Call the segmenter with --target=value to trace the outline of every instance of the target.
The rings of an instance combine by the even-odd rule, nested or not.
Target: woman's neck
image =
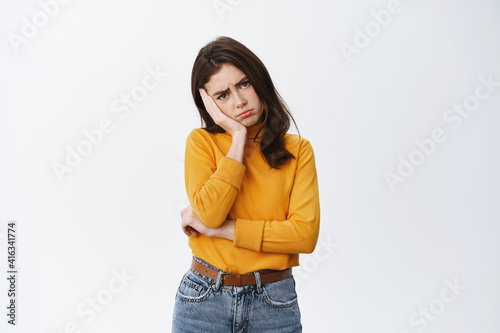
[[[249,139],[253,139],[259,130],[263,125],[263,122],[261,122],[247,127],[247,138]],[[262,129],[259,134],[258,138],[256,139],[260,139],[262,137],[263,133],[264,130]]]

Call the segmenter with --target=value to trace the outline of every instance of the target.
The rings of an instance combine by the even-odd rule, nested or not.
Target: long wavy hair
[[[259,58],[243,44],[229,37],[220,36],[200,49],[193,66],[191,78],[191,85],[192,95],[202,121],[202,128],[211,133],[222,133],[226,131],[215,123],[206,109],[198,89],[203,88],[213,74],[217,73],[224,63],[232,64],[245,74],[259,97],[264,107],[263,112],[265,116],[262,125],[253,139],[254,143],[261,130],[263,133],[260,144],[260,149],[268,164],[272,168],[278,169],[291,158],[296,158],[285,147],[284,137],[290,127],[290,118],[298,129],[293,117],[290,112],[288,107],[277,91],[265,66]]]

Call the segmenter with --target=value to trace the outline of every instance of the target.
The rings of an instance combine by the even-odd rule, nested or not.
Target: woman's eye
[[[227,95],[225,94],[223,94],[218,97],[217,98],[217,99],[222,100],[226,99],[227,97]]]
[[[248,87],[250,84],[250,82],[248,81],[245,82],[240,85],[244,88]]]

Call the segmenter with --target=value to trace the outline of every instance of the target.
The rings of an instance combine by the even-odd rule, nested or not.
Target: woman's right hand
[[[246,135],[247,130],[245,125],[231,118],[227,115],[221,111],[211,96],[208,95],[206,91],[202,87],[198,90],[200,94],[206,109],[216,124],[220,126],[225,130],[233,137],[234,137],[236,133],[242,132]]]

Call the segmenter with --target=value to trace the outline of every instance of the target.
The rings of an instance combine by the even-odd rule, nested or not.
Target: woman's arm
[[[241,184],[246,167],[240,162],[235,159],[239,157],[239,150],[243,151],[245,141],[241,140],[241,135],[235,136],[227,155],[221,158],[218,167],[213,158],[214,154],[210,145],[200,130],[193,130],[188,136],[186,143],[185,158],[185,179],[186,189],[189,201],[196,214],[206,226],[214,228],[219,227],[225,220],[233,204],[241,185]],[[246,141],[246,134],[244,138]]]
[[[218,228],[208,228],[196,223],[196,215],[186,214],[183,218],[183,225],[190,225],[201,233],[210,237],[219,237],[233,241],[234,246],[250,249],[259,252],[294,253],[309,253],[313,252],[318,239],[320,222],[320,210],[318,182],[313,149],[309,141],[305,140],[300,150],[294,182],[290,196],[289,209],[287,220],[281,221],[253,220],[238,218],[234,220],[227,220]],[[189,212],[189,207],[185,207],[185,212]]]
[[[208,95],[204,89],[200,89],[200,95],[207,110],[214,122],[226,130],[232,137],[231,145],[226,155],[216,164],[212,143],[206,132],[198,129],[192,131],[187,138],[185,154],[185,181],[188,198],[193,209],[202,222],[209,227],[215,228],[220,226],[225,220],[233,204],[241,185],[242,179],[246,168],[242,163],[247,134],[247,130],[245,126],[224,114],[218,107],[213,99]]]
[[[228,239],[232,241],[234,240],[235,220],[225,220],[221,226],[216,228],[212,228],[207,226],[199,219],[191,206],[186,206],[181,212],[181,218],[182,216],[181,225],[184,233],[188,236],[198,236],[199,233],[209,237],[216,237]]]
[[[235,223],[234,246],[246,248],[259,252],[296,253],[313,253],[319,236],[320,220],[320,206],[319,191],[314,152],[309,140],[304,139],[298,155],[297,166],[290,196],[287,219],[282,221],[270,220],[253,220],[237,218]]]

